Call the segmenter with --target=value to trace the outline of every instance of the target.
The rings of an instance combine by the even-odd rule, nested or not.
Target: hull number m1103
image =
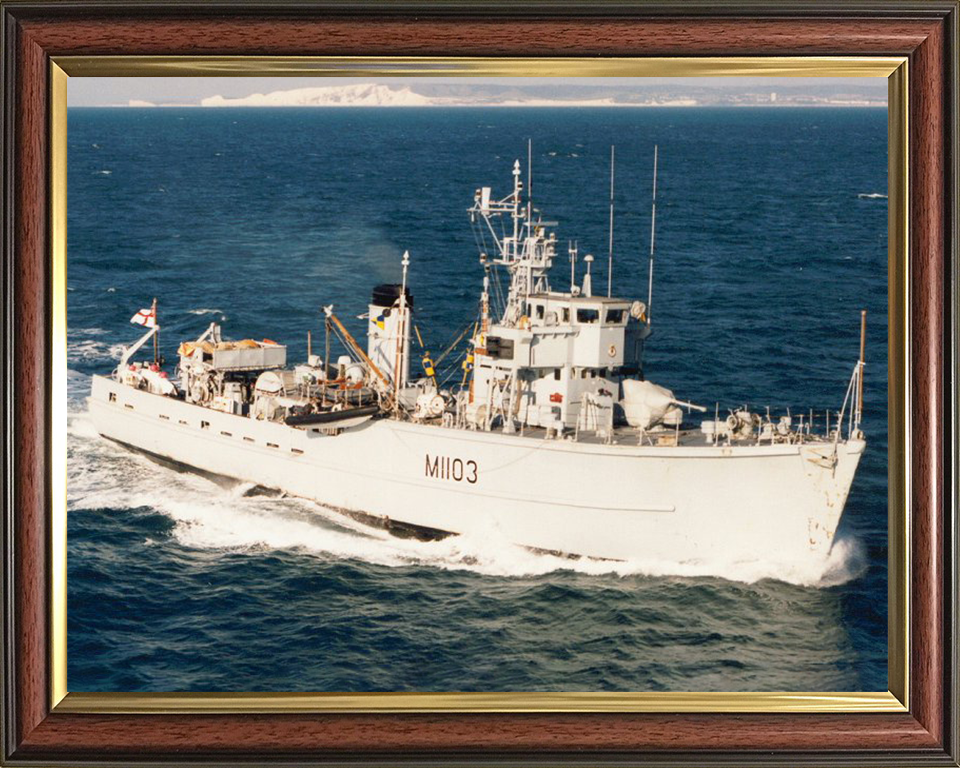
[[[474,484],[478,481],[478,465],[476,461],[442,456],[431,456],[426,453],[425,464],[425,477]]]

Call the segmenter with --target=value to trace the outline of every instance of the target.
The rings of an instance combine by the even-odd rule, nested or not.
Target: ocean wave
[[[252,483],[238,483],[223,487],[198,475],[171,470],[98,437],[85,414],[74,414],[67,429],[72,446],[69,467],[68,493],[70,509],[122,510],[149,507],[174,520],[173,536],[179,544],[190,548],[228,552],[292,550],[327,559],[353,559],[381,566],[404,567],[418,566],[500,577],[535,577],[566,570],[592,576],[715,577],[747,583],[773,579],[805,587],[828,588],[860,577],[867,567],[863,545],[855,538],[838,539],[828,557],[815,557],[806,562],[787,564],[763,558],[737,562],[673,562],[648,558],[621,562],[575,559],[535,552],[508,541],[494,525],[481,532],[430,542],[402,539],[366,526],[314,502],[294,497],[251,495]]]
[[[887,199],[889,195],[880,193],[860,193],[857,195],[859,199]]]
[[[67,348],[67,356],[68,362],[75,362],[87,360],[119,360],[123,353],[125,344],[113,343],[88,338],[86,339],[68,339]]]
[[[202,308],[193,309],[187,310],[188,314],[196,315],[217,314],[222,314],[222,309]]]
[[[81,406],[90,393],[92,377],[88,375],[72,369],[67,369],[67,397],[69,410],[73,412],[78,412],[82,410]]]

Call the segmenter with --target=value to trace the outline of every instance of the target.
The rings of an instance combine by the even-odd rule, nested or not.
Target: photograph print
[[[68,485],[68,686],[71,691],[559,692],[570,691],[887,691],[887,83],[880,78],[70,78],[68,83]]]

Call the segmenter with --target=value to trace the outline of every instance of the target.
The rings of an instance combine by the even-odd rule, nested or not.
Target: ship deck
[[[639,445],[655,447],[702,447],[732,445],[738,446],[771,445],[770,437],[765,436],[761,439],[756,435],[747,439],[734,439],[729,442],[725,437],[714,442],[713,437],[706,434],[698,428],[647,430],[628,426],[616,426],[611,437],[595,431],[582,430],[575,433],[565,432],[563,439],[590,445]],[[778,434],[773,444],[802,444],[821,445],[832,443],[833,439],[821,435],[792,432],[788,440]],[[535,440],[548,439],[548,430],[542,427],[526,426],[513,432],[513,436]],[[441,429],[449,429],[438,422],[424,422]],[[502,432],[499,428],[492,432]]]

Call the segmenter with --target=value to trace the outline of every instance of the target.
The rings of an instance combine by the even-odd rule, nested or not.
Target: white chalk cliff
[[[201,107],[301,107],[307,106],[326,107],[343,106],[347,107],[368,106],[376,107],[393,106],[425,106],[446,102],[446,100],[428,97],[414,92],[407,86],[396,88],[384,85],[368,84],[356,84],[358,85],[313,87],[276,91],[266,94],[258,93],[238,98],[228,98],[218,95],[206,98],[201,101]]]

